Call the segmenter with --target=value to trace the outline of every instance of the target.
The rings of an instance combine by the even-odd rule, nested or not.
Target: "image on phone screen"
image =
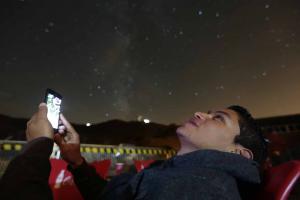
[[[60,112],[62,99],[60,95],[52,90],[48,89],[47,89],[45,98],[45,102],[47,105],[48,111],[47,115],[48,119],[49,120],[51,124],[54,129],[58,129],[59,116]]]

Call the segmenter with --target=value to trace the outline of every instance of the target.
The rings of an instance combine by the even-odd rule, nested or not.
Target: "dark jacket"
[[[51,154],[53,145],[53,140],[43,137],[33,140],[26,145],[20,154],[13,159],[9,164],[5,172],[1,178],[0,183],[0,199],[3,200],[23,199],[38,200],[45,200],[52,199],[52,192],[48,184],[48,180],[50,173],[51,168],[49,158]]]
[[[212,150],[201,150],[180,156],[176,156],[160,164],[157,164],[137,174],[125,174],[115,177],[105,186],[105,182],[99,181],[100,179],[92,168],[85,164],[75,170],[70,169],[74,176],[76,183],[85,199],[131,199],[160,200],[181,199],[194,200],[203,199],[207,200],[214,199],[226,199],[230,200],[241,199],[239,191],[239,183],[242,183],[243,187],[249,190],[260,182],[259,174],[256,163],[239,155]],[[248,193],[248,197],[252,194]]]
[[[94,169],[85,163],[78,168],[74,169],[69,168],[73,175],[76,184],[85,199],[103,199],[108,200],[129,199],[162,200],[185,199],[190,200],[197,199],[228,199],[232,200],[240,198],[238,187],[238,183],[241,182],[247,187],[259,183],[259,175],[255,162],[247,159],[235,154],[222,152],[213,150],[201,150],[180,156],[176,156],[164,162],[155,164],[151,167],[137,174],[129,173],[114,177],[109,183],[99,177]],[[48,185],[48,179],[50,172],[50,167],[49,156],[52,150],[53,141],[47,138],[39,138],[28,143],[20,155],[11,161],[5,173],[0,181],[0,199],[52,199],[51,191]]]

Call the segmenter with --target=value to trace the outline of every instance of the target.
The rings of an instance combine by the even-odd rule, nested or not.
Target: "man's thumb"
[[[47,110],[48,112],[47,105],[44,103],[40,103],[39,106],[38,117],[45,118],[46,117],[47,119]]]

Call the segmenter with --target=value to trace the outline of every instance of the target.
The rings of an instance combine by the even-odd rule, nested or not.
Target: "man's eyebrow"
[[[215,113],[224,115],[228,118],[231,119],[231,117],[227,112],[221,111],[216,111]]]

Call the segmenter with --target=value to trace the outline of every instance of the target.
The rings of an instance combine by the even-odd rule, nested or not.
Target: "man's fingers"
[[[65,130],[63,129],[58,129],[58,133],[60,134],[64,134],[65,132]]]
[[[54,140],[56,144],[57,144],[60,148],[62,144],[65,144],[65,142],[63,138],[64,137],[59,134],[55,134],[54,136]]]
[[[39,105],[39,109],[37,113],[37,117],[40,118],[47,118],[47,111],[48,113],[47,105],[44,103],[40,103]]]
[[[66,129],[67,128],[63,125],[59,125],[58,128],[59,131],[63,131],[63,133]]]
[[[63,124],[69,132],[73,132],[71,133],[75,132],[75,129],[73,127],[67,120],[62,113],[61,115],[60,113],[60,118]]]
[[[65,141],[72,143],[80,143],[79,135],[78,134],[71,124],[70,124],[64,116],[63,114],[60,114],[60,118],[62,122],[66,129]]]

